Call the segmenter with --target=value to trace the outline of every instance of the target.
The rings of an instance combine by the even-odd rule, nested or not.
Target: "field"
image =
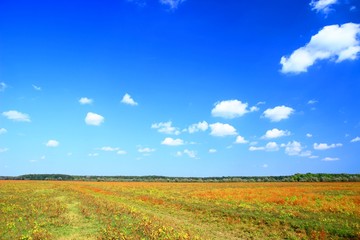
[[[62,239],[221,239],[360,239],[360,183],[156,183],[134,182],[86,182],[44,181],[0,181],[0,239]]]

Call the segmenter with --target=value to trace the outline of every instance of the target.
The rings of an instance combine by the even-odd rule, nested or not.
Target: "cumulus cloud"
[[[332,10],[331,7],[333,5],[337,3],[337,0],[312,0],[310,3],[310,5],[314,11],[321,12],[326,14],[330,12]]]
[[[313,135],[309,133],[308,134],[307,132],[306,137],[311,138],[312,138]]]
[[[360,137],[356,137],[349,142],[359,142],[360,141]],[[0,131],[1,133],[1,129]]]
[[[285,136],[289,136],[291,134],[290,131],[286,130],[280,130],[276,128],[275,128],[271,130],[268,130],[264,136],[261,138],[266,139],[272,139],[281,137]]]
[[[178,128],[172,126],[172,122],[170,121],[166,122],[164,122],[156,123],[152,124],[151,127],[153,129],[157,129],[158,131],[158,132],[167,134],[178,135],[180,134],[180,130],[179,132]]]
[[[7,133],[7,130],[4,128],[0,128],[0,135],[3,134]]]
[[[27,114],[19,112],[15,110],[9,110],[11,111],[3,112],[2,115],[11,120],[21,122],[30,122],[30,116]]]
[[[209,133],[213,136],[221,137],[233,135],[237,135],[236,129],[232,126],[228,124],[225,124],[217,122],[218,123],[211,124],[209,125],[211,129],[211,133]]]
[[[191,158],[196,158],[197,157],[197,153],[196,152],[191,150],[186,149],[182,152],[185,152],[183,153],[187,155]]]
[[[127,92],[123,97],[121,101],[122,103],[127,104],[133,106],[139,105],[138,104],[138,103],[134,101],[134,100]]]
[[[222,117],[227,119],[231,119],[242,116],[250,111],[256,111],[259,109],[256,107],[254,107],[249,110],[248,107],[248,103],[242,103],[241,101],[237,100],[227,100],[225,101],[217,102],[211,112],[213,117]]]
[[[164,5],[166,5],[171,9],[175,9],[182,3],[186,1],[184,0],[159,0],[160,3]]]
[[[294,141],[292,141],[285,145],[286,144],[282,145],[285,147],[285,153],[290,156],[293,156],[300,155],[303,149],[303,147],[302,147],[300,142]]]
[[[94,101],[92,99],[85,97],[83,97],[79,99],[79,103],[84,105],[86,104],[90,104]]]
[[[85,118],[85,123],[88,125],[100,126],[104,121],[104,117],[98,114],[90,112],[88,112]]]
[[[0,92],[4,91],[7,87],[7,86],[4,82],[0,82]]]
[[[282,66],[281,72],[286,73],[297,73],[306,72],[309,67],[313,65],[319,60],[323,60],[328,59],[337,63],[347,60],[354,60],[357,58],[360,51],[360,43],[359,39],[360,31],[360,24],[351,23],[347,23],[342,25],[329,25],[320,30],[316,35],[312,36],[310,42],[303,47],[296,50],[288,57],[283,56],[280,62]]]
[[[248,143],[247,139],[246,141],[245,138],[239,135],[239,137],[238,135],[235,141],[236,144],[244,144]]]
[[[161,143],[161,144],[171,146],[179,146],[184,144],[184,141],[183,140],[178,138],[179,139],[175,139],[168,137],[164,139]]]
[[[200,122],[190,125],[188,128],[188,132],[190,133],[194,133],[200,131],[205,131],[207,130],[209,126],[207,122],[205,121],[201,122]]]
[[[293,108],[289,107],[282,105],[283,106],[278,106],[274,108],[270,108],[264,111],[263,115],[271,121],[274,122],[278,122],[284,119],[290,118],[288,117],[295,112]]]
[[[139,147],[138,152],[143,153],[150,153],[155,151],[155,149],[150,148],[146,147],[144,148],[140,148]]]
[[[215,149],[209,149],[209,153],[216,153],[218,151]]]
[[[47,147],[58,147],[59,146],[59,142],[56,140],[49,140],[46,144]]]
[[[275,142],[270,142],[266,144],[265,149],[267,151],[278,151],[279,149],[279,147],[277,143]]]
[[[326,157],[321,160],[325,161],[336,161],[341,159],[338,158]]]
[[[327,145],[329,144],[323,143],[319,143],[321,144],[315,143],[314,142],[313,147],[316,150],[325,150],[338,147],[341,147],[342,145],[341,143],[333,144]]]
[[[42,87],[37,86],[33,84],[32,86],[34,90],[39,91],[43,90],[40,88]]]

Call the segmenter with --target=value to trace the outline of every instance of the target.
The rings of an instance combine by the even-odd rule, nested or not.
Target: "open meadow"
[[[221,239],[360,239],[360,183],[156,183],[134,182],[87,182],[47,181],[0,181],[0,239],[62,239]]]

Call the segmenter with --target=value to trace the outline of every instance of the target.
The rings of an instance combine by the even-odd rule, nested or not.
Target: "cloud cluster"
[[[170,121],[166,122],[164,122],[156,123],[152,124],[151,127],[152,129],[156,129],[161,133],[173,135],[179,135],[181,133],[178,128],[172,126],[172,122]]]
[[[21,122],[31,122],[30,117],[28,114],[22,113],[15,110],[12,110],[4,112],[3,111],[2,115],[11,120]]]
[[[313,147],[316,150],[325,150],[338,147],[341,147],[342,145],[341,143],[333,144],[327,145],[329,144],[323,143],[319,143],[321,144],[315,143],[314,142]]]
[[[282,66],[281,72],[286,73],[297,73],[306,72],[309,67],[313,65],[318,61],[328,59],[337,63],[347,60],[352,60],[356,59],[360,50],[360,44],[359,40],[360,30],[360,24],[350,23],[346,23],[341,25],[332,25],[326,26],[317,33],[316,35],[312,36],[310,42],[303,47],[296,50],[288,57],[283,56],[280,62]]]

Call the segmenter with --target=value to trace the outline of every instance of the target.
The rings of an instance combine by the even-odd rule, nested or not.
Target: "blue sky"
[[[87,175],[243,176],[262,175],[285,175],[297,173],[359,173],[360,137],[360,4],[354,0],[286,1],[113,0],[105,1],[10,1],[0,1],[0,175],[17,175],[29,173],[57,173]]]

